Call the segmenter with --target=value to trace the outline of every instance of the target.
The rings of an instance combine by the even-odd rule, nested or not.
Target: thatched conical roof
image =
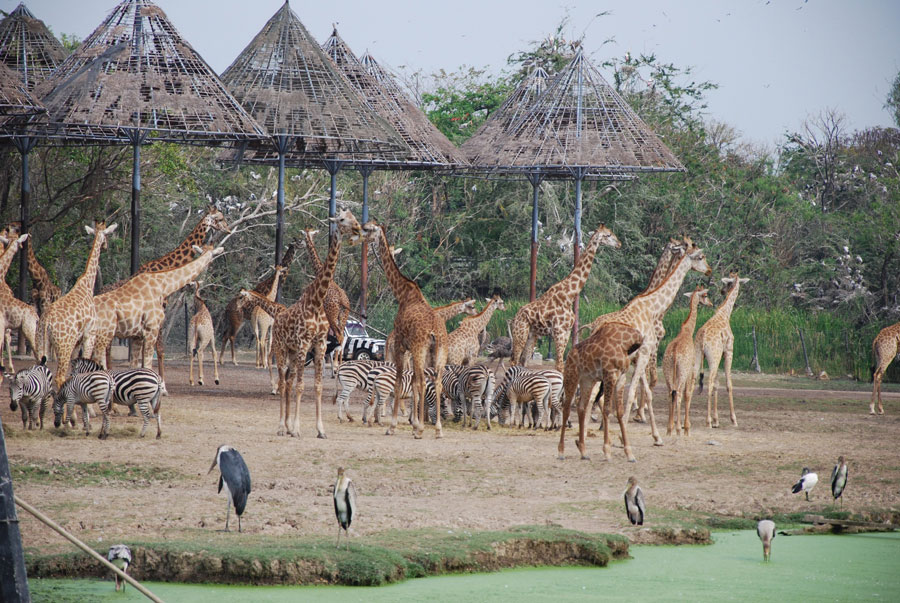
[[[200,144],[217,144],[221,142],[262,138],[266,135],[253,119],[227,91],[213,70],[178,32],[161,9],[148,0],[123,0],[90,36],[35,90],[47,109],[47,119],[42,125],[44,135],[96,143],[123,141],[126,132],[140,129],[149,132],[150,139]]]
[[[505,135],[472,147],[469,152],[478,155],[480,164],[493,160],[492,165],[501,170],[532,170],[537,166],[543,171],[571,171],[577,169],[583,173],[601,175],[648,171],[683,171],[685,167],[605,80],[579,49],[570,64],[552,79],[546,89],[524,113],[507,127]]]
[[[66,51],[41,20],[37,19],[24,4],[20,3],[7,17],[0,22],[0,62],[20,74],[28,91],[32,91],[36,84],[48,78],[52,71],[66,58]]]
[[[395,131],[367,105],[365,100],[326,55],[295,14],[286,1],[223,74],[222,78],[229,90],[272,136],[285,135],[290,137],[292,144],[286,155],[291,163],[304,162],[311,158],[404,149],[405,145]],[[244,158],[251,161],[266,161],[278,159],[274,150],[261,145]]]
[[[21,116],[34,114],[43,111],[43,107],[27,91],[24,83],[14,71],[0,63],[0,116]]]

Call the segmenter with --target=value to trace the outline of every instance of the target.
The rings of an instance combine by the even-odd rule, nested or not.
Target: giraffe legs
[[[890,349],[885,349],[876,345],[874,350],[875,360],[875,368],[873,372],[873,390],[870,403],[870,414],[876,414],[875,408],[876,400],[878,405],[878,414],[884,414],[881,392],[883,378],[886,370],[897,353],[897,343],[892,346],[883,346]]]
[[[386,432],[386,435],[394,435],[398,422],[401,387],[401,371],[403,370],[404,352],[397,343],[395,343],[394,352],[395,375],[394,390],[394,401],[393,405],[391,423]],[[411,417],[414,431],[416,430],[415,416]],[[415,413],[414,404],[410,410],[411,416]],[[376,407],[375,412],[378,412]]]
[[[279,425],[276,433],[280,436],[284,436],[287,430],[289,403],[293,376],[290,363],[287,358],[279,358],[278,368],[279,376],[279,380],[278,387],[280,391],[280,395],[279,399],[280,407]]]
[[[718,365],[721,359],[721,351],[712,350],[705,353],[709,371],[707,398],[708,402],[707,421],[707,427],[715,428],[719,428],[718,412],[717,408],[718,398],[718,386],[717,377]]]
[[[565,434],[571,408],[571,404],[576,394],[578,384],[577,377],[577,369],[574,368],[574,360],[570,354],[570,362],[572,365],[564,375],[562,398],[562,422],[560,428],[560,437],[558,447],[558,460],[565,460],[564,448]]]
[[[726,387],[728,397],[730,413],[730,419],[734,427],[738,426],[734,407],[733,392],[733,388],[731,370],[733,355],[733,342],[730,341],[724,353],[724,367]]]
[[[558,372],[562,373],[564,369],[564,359],[565,351],[570,335],[572,328],[572,324],[568,324],[568,327],[557,326],[554,330],[553,336],[555,356],[555,368]]]
[[[624,371],[619,374],[615,374],[619,371],[609,370],[611,371],[604,371],[604,382],[609,383],[613,385],[612,391],[610,395],[610,404],[615,403],[616,414],[620,427],[622,443],[626,457],[629,462],[635,462],[636,460],[633,454],[628,440],[626,427],[628,415],[625,411],[623,401],[624,399],[626,375]],[[608,423],[606,415],[604,418],[604,426]],[[653,421],[652,413],[651,415],[651,421]]]
[[[590,405],[590,388],[588,383],[589,379],[582,379],[579,393],[577,409],[579,426],[578,437],[576,444],[582,460],[589,460],[590,458],[586,452],[586,420]],[[606,454],[608,439],[608,432],[604,429],[604,454]]]
[[[646,340],[639,350],[633,375],[627,393],[627,401],[624,407],[626,421],[630,414],[631,410],[636,398],[636,388],[640,384],[647,399],[651,426],[651,434],[654,441],[654,445],[659,446],[663,445],[662,439],[658,432],[655,422],[655,417],[652,405],[652,393],[646,380],[646,370],[647,366],[650,361],[650,351],[656,347]],[[626,375],[623,370],[622,375]],[[603,383],[608,383],[605,379]]]
[[[323,338],[314,343],[314,368],[315,372],[314,383],[314,387],[316,399],[316,419],[317,437],[320,439],[326,439],[322,415],[322,401],[324,360],[326,340]]]
[[[196,356],[200,364],[200,369],[201,373],[200,378],[200,385],[202,385],[202,360],[200,360],[198,345],[198,330],[196,328],[192,329],[191,346],[191,354],[189,364],[189,385],[194,386],[194,361]]]

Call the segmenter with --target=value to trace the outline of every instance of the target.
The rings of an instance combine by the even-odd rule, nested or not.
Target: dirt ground
[[[826,391],[802,389],[812,381],[739,374],[735,398],[739,427],[733,427],[720,407],[721,429],[705,427],[706,395],[694,396],[691,438],[664,437],[668,403],[660,385],[655,393],[656,415],[666,446],[653,447],[648,425],[629,423],[629,435],[638,462],[628,463],[617,445],[610,463],[603,460],[598,424],[590,424],[589,461],[578,460],[573,429],[567,433],[567,461],[557,461],[558,433],[495,427],[492,431],[463,429],[451,421],[445,424],[443,439],[436,439],[430,425],[423,440],[415,440],[405,422],[392,438],[382,428],[338,422],[332,400],[335,381],[326,376],[323,411],[327,439],[316,439],[311,368],[306,371],[300,438],[277,437],[278,399],[269,394],[267,373],[254,367],[248,353],[237,367],[227,363],[221,370],[221,385],[212,385],[209,367],[204,387],[188,387],[186,360],[175,357],[167,365],[169,397],[162,399],[163,437],[155,441],[152,422],[146,438],[138,439],[140,418],[113,415],[110,439],[98,441],[99,417],[94,420],[90,438],[78,430],[54,430],[50,411],[42,432],[23,433],[19,414],[9,411],[5,384],[1,414],[17,493],[97,548],[120,540],[198,540],[224,526],[226,501],[216,490],[217,473],[206,475],[218,446],[226,442],[241,451],[252,473],[253,489],[243,519],[243,531],[268,536],[335,535],[335,525],[330,490],[338,466],[344,466],[357,485],[360,511],[352,527],[355,534],[434,526],[455,530],[499,529],[515,525],[552,523],[588,532],[617,532],[641,539],[624,517],[622,495],[628,475],[638,476],[648,504],[647,525],[671,524],[707,513],[733,516],[831,509],[830,471],[840,453],[847,457],[851,471],[843,509],[856,512],[900,510],[900,392],[885,393],[885,416],[868,416],[869,392],[856,383],[822,383]],[[43,552],[71,550],[69,544],[20,510],[24,546]],[[804,465],[819,473],[819,483],[809,503],[789,491]],[[364,394],[356,391],[351,399],[353,415],[359,418]]]

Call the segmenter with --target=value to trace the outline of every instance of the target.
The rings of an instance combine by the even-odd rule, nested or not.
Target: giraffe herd
[[[456,373],[465,373],[454,367],[474,364],[481,346],[480,336],[496,311],[506,309],[502,298],[495,294],[479,313],[472,298],[432,308],[415,281],[401,273],[383,226],[373,220],[361,225],[348,209],[330,219],[336,228],[323,263],[313,243],[316,230],[305,230],[298,244],[306,247],[315,275],[296,302],[288,307],[275,300],[295,254],[292,243],[281,263],[251,291],[243,290],[228,304],[222,350],[230,340],[234,362],[234,339],[244,319],[250,318],[256,335],[257,367],[268,368],[273,392],[279,396],[278,435],[300,436],[300,405],[304,388],[303,368],[308,354],[312,356],[317,437],[326,438],[322,414],[323,366],[329,330],[341,345],[350,308],[349,296],[333,280],[343,241],[370,246],[378,257],[397,304],[394,326],[386,346],[386,358],[398,367],[411,366],[407,387],[412,397],[409,417],[415,439],[421,438],[429,417],[434,424],[435,438],[443,438],[441,403],[445,396],[455,397]],[[203,243],[210,231],[231,232],[223,214],[212,205],[186,239],[172,252],[143,265],[134,276],[94,292],[100,254],[118,225],[100,221],[84,228],[93,239],[84,270],[70,290],[62,294],[38,260],[33,246],[13,226],[0,230],[0,275],[5,276],[17,251],[24,246],[37,309],[17,299],[4,281],[0,285],[0,333],[20,328],[38,361],[59,360],[54,382],[57,392],[67,381],[70,361],[77,353],[107,370],[109,348],[114,337],[141,341],[139,364],[150,370],[156,352],[161,380],[165,379],[160,335],[167,297],[186,286],[193,285],[195,313],[191,321],[190,385],[194,384],[193,362],[199,361],[198,385],[203,385],[203,356],[206,346],[212,346],[214,381],[219,384],[220,353],[216,350],[212,316],[200,295],[200,277],[225,248]],[[626,459],[636,460],[626,432],[632,409],[641,397],[635,420],[641,423],[646,409],[654,446],[663,446],[651,403],[660,341],[666,333],[661,322],[691,270],[710,278],[712,271],[704,253],[689,237],[668,241],[645,290],[617,311],[598,317],[588,325],[590,335],[565,353],[575,320],[573,304],[583,289],[600,246],[620,249],[621,243],[607,226],[600,224],[570,274],[532,302],[519,308],[510,326],[513,373],[520,374],[532,355],[537,336],[550,336],[556,350],[555,367],[561,383],[557,407],[560,411],[558,456],[565,459],[565,433],[574,400],[578,418],[577,446],[582,458],[589,458],[585,449],[586,421],[593,403],[602,406],[603,456],[610,460],[609,414],[615,414]],[[695,384],[704,387],[703,363],[708,364],[707,428],[719,427],[717,372],[723,358],[731,424],[736,427],[731,370],[734,340],[729,321],[741,287],[748,280],[733,272],[724,279],[723,302],[695,334],[699,305],[711,306],[708,288],[698,286],[690,296],[689,314],[663,355],[662,364],[669,407],[667,435],[691,435],[690,408]],[[900,323],[884,329],[873,342],[875,361],[871,413],[882,412],[880,388],[885,369],[900,349]],[[395,434],[402,400],[401,381],[396,370],[392,374],[394,401],[388,435]],[[449,334],[444,321],[461,312],[469,315]],[[490,427],[490,400],[481,400]],[[273,375],[270,359],[273,354],[278,373]],[[508,395],[501,384],[499,395]]]

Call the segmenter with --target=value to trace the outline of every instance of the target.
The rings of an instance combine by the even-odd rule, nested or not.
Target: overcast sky
[[[850,129],[893,125],[883,106],[892,81],[900,69],[900,2],[893,0],[681,0],[550,1],[536,0],[456,0],[450,4],[416,0],[345,0],[306,2],[294,0],[290,6],[320,43],[330,34],[332,23],[358,56],[368,49],[381,64],[431,72],[468,65],[499,72],[506,68],[506,57],[552,32],[563,17],[570,16],[567,37],[585,36],[585,48],[595,62],[630,53],[655,53],[661,61],[694,68],[695,78],[719,84],[719,89],[708,94],[708,116],[736,127],[746,139],[771,145],[781,140],[783,132],[799,129],[804,119],[832,107],[845,115]],[[222,72],[284,2],[279,0],[157,0],[177,29],[218,73]],[[113,0],[27,0],[26,5],[57,34],[64,33],[86,38],[117,3]],[[11,11],[19,1],[0,0],[0,8]],[[609,16],[594,18],[601,11],[612,12]],[[614,42],[603,46],[603,41],[612,37]]]

